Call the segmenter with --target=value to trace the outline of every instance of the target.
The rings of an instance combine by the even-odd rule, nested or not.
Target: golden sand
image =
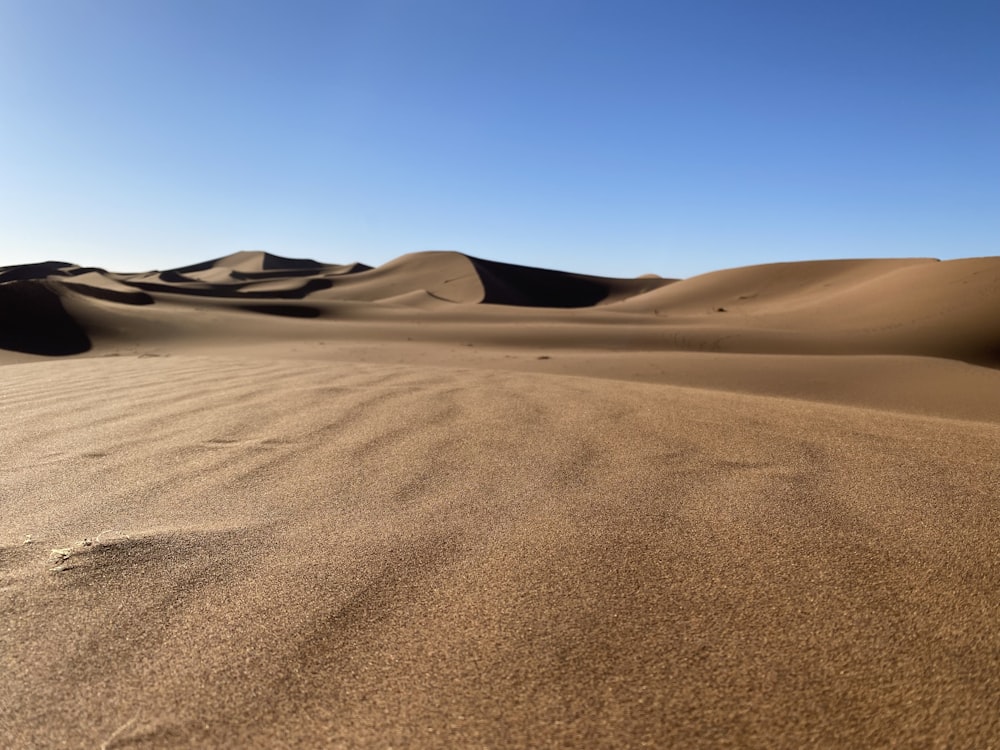
[[[160,273],[117,274],[60,264],[0,269],[0,667],[0,744],[10,748],[455,747],[992,747],[1000,738],[1000,259],[807,262],[733,269],[690,279],[604,279],[496,264],[452,253],[419,253],[371,270],[240,253],[198,266]]]

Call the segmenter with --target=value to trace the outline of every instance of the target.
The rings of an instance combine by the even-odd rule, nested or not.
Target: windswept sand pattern
[[[233,356],[95,357],[4,366],[0,534],[3,640],[0,733],[11,747],[350,747],[893,746],[988,747],[999,741],[1000,557],[996,422],[933,418],[854,407],[572,375],[471,367],[255,357]]]

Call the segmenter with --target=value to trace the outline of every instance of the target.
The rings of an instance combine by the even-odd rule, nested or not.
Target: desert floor
[[[57,263],[0,269],[0,744],[10,748],[451,747],[1000,747],[1000,259],[831,261],[733,269],[690,279],[604,279],[500,265],[452,253],[419,253],[372,270],[241,253],[185,269],[124,275]]]

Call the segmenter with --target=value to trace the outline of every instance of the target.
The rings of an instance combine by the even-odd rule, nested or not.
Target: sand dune
[[[336,265],[244,252],[177,269],[124,274],[57,262],[0,269],[0,372],[3,376],[0,489],[0,744],[6,747],[991,747],[1000,744],[1000,469],[1000,258],[831,261],[753,266],[684,279],[610,279],[514,266],[443,252],[410,254],[382,266]]]
[[[286,259],[260,252],[242,252],[201,264],[161,272],[117,274],[60,263],[0,270],[12,328],[19,326],[13,281],[43,287],[58,296],[79,328],[96,331],[90,342],[99,353],[102,343],[101,330],[108,318],[124,318],[114,325],[119,338],[134,324],[136,347],[148,340],[146,320],[165,321],[202,309],[323,319],[309,327],[278,334],[354,340],[358,333],[342,321],[366,322],[366,338],[376,326],[379,340],[465,340],[481,328],[484,344],[536,345],[540,326],[555,345],[649,351],[703,351],[764,354],[897,355],[943,357],[994,367],[1000,360],[1000,258],[984,258],[942,262],[927,259],[835,261],[774,264],[727,270],[680,281],[659,278],[607,279],[486,261],[451,252],[412,253],[374,269],[360,264],[334,265]],[[127,305],[159,304],[131,322],[136,310],[97,305],[95,299]],[[225,339],[227,327],[244,328],[238,321],[228,321],[217,329]],[[245,323],[255,341],[262,338],[254,323]],[[12,344],[3,348],[31,353],[30,346]],[[203,329],[204,321],[188,315],[190,325]]]

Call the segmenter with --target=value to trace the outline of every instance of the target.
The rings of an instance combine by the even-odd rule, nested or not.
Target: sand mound
[[[325,264],[309,259],[295,259],[285,258],[261,251],[241,251],[212,260],[176,268],[171,270],[177,273],[192,276],[217,269],[224,269],[228,271],[251,273],[297,271],[308,274],[316,273],[326,268]]]
[[[0,269],[0,280],[42,285],[60,295],[68,316],[100,348],[106,334],[142,346],[151,330],[205,328],[207,319],[181,313],[212,309],[215,313],[211,327],[196,334],[200,338],[314,338],[355,339],[363,322],[366,336],[380,340],[426,340],[493,345],[574,347],[628,351],[677,351],[785,355],[895,355],[944,357],[993,367],[1000,364],[1000,258],[984,258],[942,262],[927,259],[827,261],[762,265],[721,271],[681,281],[657,278],[609,279],[487,261],[452,252],[411,253],[374,269],[360,264],[337,265],[283,258],[260,252],[241,252],[201,264],[159,272],[124,274],[55,263]],[[237,320],[242,313],[315,320],[312,329],[249,328]],[[155,308],[155,312],[139,315],[94,304],[98,301]],[[22,319],[8,316],[8,341],[31,339],[31,333],[18,334]],[[50,292],[37,292],[36,299],[47,300]],[[22,343],[6,349],[26,351]],[[60,344],[54,351],[75,351]]]
[[[721,271],[689,279],[619,302],[614,309],[663,317],[670,327],[692,334],[697,344],[717,351],[838,354],[902,354],[948,357],[995,366],[1000,362],[1000,258],[981,258],[941,262],[929,259],[833,261],[774,264]]]
[[[793,308],[837,293],[856,284],[865,284],[895,270],[917,264],[937,262],[928,259],[908,260],[874,260],[843,260],[769,264],[729,269],[700,275],[623,302],[619,309],[676,316],[693,315],[697,316],[720,311],[737,311],[750,314],[772,309],[780,313],[785,312],[790,304]]]
[[[468,258],[460,253],[450,252],[425,252],[408,254],[375,268],[336,280],[329,290],[320,295],[321,299],[376,302],[416,292],[430,295],[444,301],[469,304],[481,302],[483,298],[483,288]]]

